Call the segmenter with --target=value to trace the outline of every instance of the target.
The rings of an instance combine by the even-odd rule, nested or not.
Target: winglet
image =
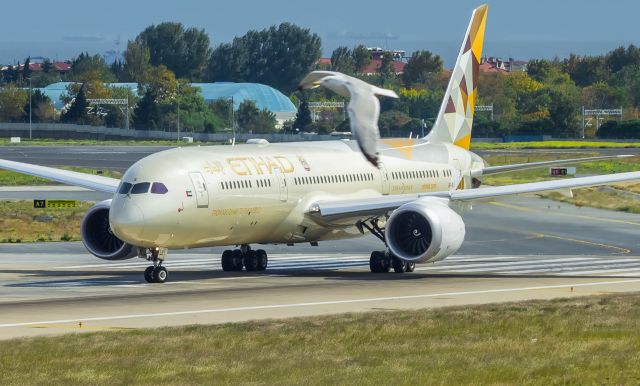
[[[488,5],[484,4],[474,10],[445,94],[434,126],[426,139],[436,142],[452,143],[469,150],[475,104],[477,97],[477,85],[480,61],[481,60]]]

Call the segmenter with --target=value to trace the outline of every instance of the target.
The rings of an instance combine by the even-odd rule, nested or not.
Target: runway
[[[141,272],[147,264],[136,259],[116,262],[101,261],[87,254],[80,243],[0,245],[0,338],[8,337],[205,323],[219,323],[266,318],[279,318],[377,310],[409,309],[586,295],[640,290],[639,216],[571,206],[534,198],[512,198],[500,203],[478,205],[464,217],[467,224],[467,240],[457,254],[442,262],[417,266],[416,272],[405,274],[373,274],[368,272],[368,255],[373,250],[383,248],[382,243],[371,236],[347,241],[321,243],[317,248],[308,245],[282,246],[261,246],[269,252],[270,266],[265,273],[227,273],[220,270],[221,248],[170,252],[166,265],[170,273],[169,282],[162,285],[144,283]]]
[[[54,145],[48,146],[24,146],[6,146],[0,147],[0,159],[6,159],[19,162],[24,162],[53,167],[68,166],[74,166],[90,168],[98,170],[107,169],[123,172],[136,161],[148,155],[172,148],[168,146],[61,146]],[[591,148],[587,149],[559,149],[511,150],[507,149],[489,150],[480,150],[474,151],[481,156],[494,155],[520,155],[530,153],[554,155],[561,154],[567,157],[573,157],[580,156],[580,153],[589,153],[583,156],[604,155],[617,155],[621,154],[640,155],[640,148]]]

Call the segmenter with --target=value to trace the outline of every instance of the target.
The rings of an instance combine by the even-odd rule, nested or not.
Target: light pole
[[[29,79],[29,127],[29,138],[31,141],[32,137],[32,80],[30,76]]]
[[[177,89],[177,141],[180,142],[180,95],[179,93],[180,85],[178,82]]]

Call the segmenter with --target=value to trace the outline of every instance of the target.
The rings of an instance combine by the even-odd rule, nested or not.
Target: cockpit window
[[[146,193],[149,191],[150,183],[148,182],[145,182],[141,183],[135,184],[131,190],[131,194],[141,194]]]
[[[164,184],[159,182],[154,182],[152,185],[151,189],[151,193],[154,194],[165,194],[169,191],[168,190]]]
[[[127,182],[123,182],[120,187],[118,193],[123,194],[128,194],[132,186],[132,184]]]

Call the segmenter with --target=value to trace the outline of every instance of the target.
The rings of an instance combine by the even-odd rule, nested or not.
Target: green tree
[[[52,102],[49,97],[39,90],[34,90],[31,96],[31,103],[32,121],[38,123],[54,121],[55,113]],[[27,100],[23,108],[24,114],[23,119],[28,122],[29,118],[29,100]]]
[[[549,106],[549,117],[553,124],[553,131],[551,134],[558,137],[577,137],[579,132],[579,127],[578,116],[579,110],[576,101],[574,100],[564,93],[552,90],[550,92],[551,102]]]
[[[116,78],[102,56],[98,55],[94,55],[92,56],[87,53],[82,53],[72,61],[69,79],[74,82],[100,81],[105,82],[115,82]]]
[[[311,112],[309,108],[308,102],[305,100],[300,103],[296,116],[295,120],[292,127],[294,130],[297,129],[300,131],[305,131],[309,126],[312,122]]]
[[[350,49],[344,46],[340,46],[333,51],[331,58],[331,67],[332,71],[336,71],[341,72],[347,74],[352,74],[355,70],[355,65],[354,61],[353,54]]]
[[[240,105],[236,114],[238,125],[241,131],[255,133],[271,133],[275,131],[276,119],[274,114],[266,109],[260,110],[257,107],[254,101],[250,100],[245,100]]]
[[[395,74],[393,62],[394,62],[393,55],[391,52],[384,52],[382,55],[381,61],[381,65],[379,71],[380,74],[384,77],[389,77]]]
[[[402,78],[407,88],[414,84],[420,83],[424,84],[432,78],[439,75],[443,69],[443,61],[439,55],[434,55],[429,51],[416,51],[408,61],[403,73]]]
[[[86,87],[83,83],[75,97],[71,102],[69,108],[61,114],[60,121],[64,123],[85,124],[89,123],[90,119],[88,115],[87,110],[89,106],[87,101],[86,92]]]
[[[47,58],[45,59],[44,59],[42,67],[43,71],[43,73],[48,74],[55,72],[55,69],[53,63]]]
[[[640,65],[640,49],[632,44],[625,48],[621,46],[608,53],[606,57],[606,62],[610,71],[613,73],[615,73],[621,70],[626,66],[635,66]]]
[[[23,68],[22,74],[22,78],[26,85],[27,83],[28,85],[28,80],[31,76],[32,70],[31,72],[30,65],[30,57],[28,57],[25,61]]]
[[[319,58],[321,51],[320,38],[308,30],[289,23],[284,23],[261,31],[249,31],[244,36],[235,38],[232,43],[222,44],[213,51],[209,64],[208,79],[212,81],[256,82],[269,85],[286,93],[294,91],[297,87],[299,80],[311,70]]]
[[[148,27],[136,37],[135,42],[136,46],[128,45],[127,51],[132,50],[131,54],[135,56],[135,61],[130,62],[127,57],[128,67],[134,72],[145,71],[140,67],[133,67],[143,64],[147,55],[144,51],[145,46],[148,50],[148,61],[155,66],[164,65],[179,78],[184,78],[193,81],[198,81],[202,79],[211,51],[209,37],[203,29],[190,28],[186,29],[181,23],[166,22],[158,25],[153,25]]]
[[[14,122],[21,121],[23,117],[25,104],[28,104],[28,91],[18,88],[13,85],[8,86],[0,89],[0,121],[5,122]]]
[[[609,70],[604,56],[579,56],[572,53],[569,58],[564,60],[564,71],[569,74],[571,78],[577,85],[582,86],[590,85],[599,81],[607,81],[609,74]]]
[[[129,80],[136,82],[140,82],[144,80],[144,76],[150,68],[150,52],[148,47],[141,43],[134,41],[129,41],[124,54],[124,71]]]
[[[361,72],[372,62],[371,54],[367,48],[367,47],[363,45],[359,45],[352,51],[354,67],[356,72]]]

